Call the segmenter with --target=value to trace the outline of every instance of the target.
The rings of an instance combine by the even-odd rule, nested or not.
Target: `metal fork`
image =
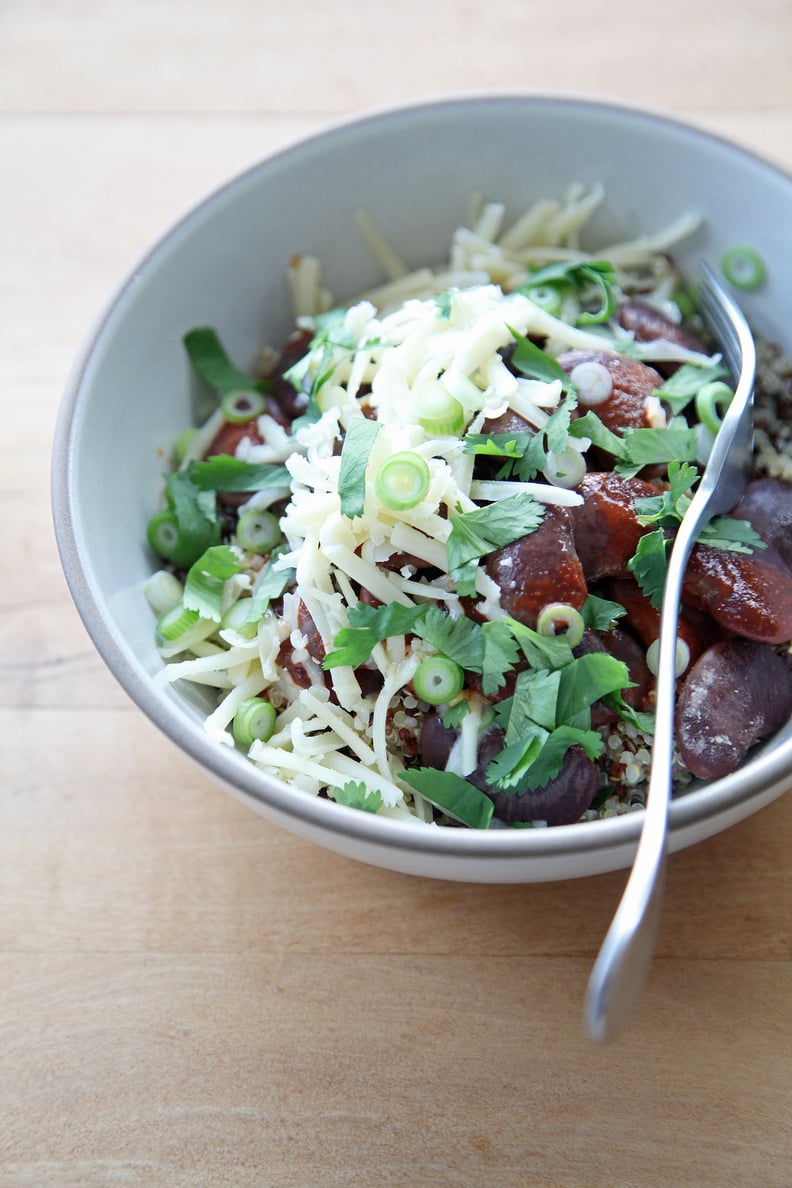
[[[751,331],[739,307],[717,282],[710,268],[702,262],[698,306],[721,348],[724,359],[737,385],[698,487],[676,535],[668,565],[660,619],[655,732],[645,814],[635,860],[627,885],[592,971],[587,990],[584,1012],[585,1028],[594,1040],[606,1042],[615,1038],[626,1025],[643,990],[653,951],[659,919],[666,865],[668,812],[670,802],[674,725],[676,644],[681,590],[687,562],[699,532],[713,516],[732,510],[744,490],[750,466],[753,433],[752,416],[756,353]]]

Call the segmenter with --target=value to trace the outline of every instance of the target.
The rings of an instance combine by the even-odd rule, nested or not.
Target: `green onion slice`
[[[186,634],[199,623],[200,616],[198,611],[186,608],[181,602],[160,618],[156,628],[158,636],[163,640],[171,643],[176,641]]]
[[[727,250],[723,255],[721,261],[721,269],[724,276],[729,283],[739,289],[748,290],[758,287],[766,277],[766,269],[763,259],[755,249],[742,245],[735,245]]]
[[[187,455],[189,448],[196,436],[198,432],[196,428],[192,427],[184,430],[179,434],[174,443],[173,448],[174,459],[177,465],[181,464]]]
[[[378,498],[383,505],[391,510],[400,511],[414,507],[425,497],[430,481],[430,469],[424,458],[413,451],[404,451],[394,455],[384,463],[377,474],[375,481],[375,490]]]
[[[419,423],[426,433],[433,436],[457,435],[463,430],[465,423],[465,412],[463,406],[439,381],[421,388]]]
[[[244,700],[239,707],[233,721],[233,733],[236,740],[242,747],[249,747],[254,741],[258,740],[266,742],[273,734],[276,720],[276,712],[272,704],[260,697],[252,697]]]
[[[257,621],[250,619],[250,612],[252,608],[252,598],[246,597],[237,600],[223,613],[220,626],[224,629],[232,630],[248,639],[252,639],[256,636],[258,629]]]
[[[554,285],[546,284],[529,285],[521,290],[528,299],[545,311],[555,317],[559,316],[562,308],[562,295]]]
[[[560,626],[563,630],[570,647],[575,647],[582,639],[585,624],[583,617],[577,609],[568,604],[556,602],[546,605],[539,614],[537,620],[537,630],[541,636],[556,635]]]
[[[173,512],[166,510],[154,515],[149,521],[147,527],[147,535],[149,543],[156,553],[168,561],[178,549],[181,539],[181,534],[176,516]]]
[[[431,705],[446,704],[458,696],[464,686],[464,672],[460,665],[445,656],[437,655],[428,657],[418,667],[413,677],[413,685],[416,695],[423,701]]]
[[[234,389],[224,394],[221,401],[221,410],[226,421],[233,424],[241,424],[251,421],[263,413],[266,407],[266,400],[261,393],[251,389]]]
[[[711,432],[717,434],[722,424],[721,412],[725,412],[732,400],[734,393],[728,385],[720,381],[716,381],[705,384],[700,388],[695,397],[695,407],[698,418]]]
[[[252,509],[241,514],[236,527],[236,538],[240,546],[250,552],[262,555],[269,553],[272,549],[281,539],[281,532],[279,522],[276,516],[264,509]]]
[[[171,571],[162,569],[157,571],[148,578],[144,584],[143,591],[145,597],[154,613],[160,616],[171,610],[181,602],[183,595],[183,585]]]

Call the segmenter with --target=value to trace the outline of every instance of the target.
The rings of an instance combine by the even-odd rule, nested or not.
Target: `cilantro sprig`
[[[514,368],[527,378],[537,379],[546,383],[559,382],[565,392],[576,392],[576,387],[558,362],[529,339],[509,325],[508,328],[517,344],[511,358],[511,363]]]
[[[690,506],[693,490],[700,476],[696,467],[678,462],[670,462],[668,468],[668,487],[656,496],[642,497],[633,501],[637,518],[641,525],[653,529],[641,537],[635,553],[628,563],[628,567],[653,607],[661,605],[668,562],[673,544],[673,535]],[[729,516],[720,516],[712,519],[699,533],[696,543],[745,554],[768,547],[749,522]]]
[[[358,517],[363,514],[365,500],[365,475],[372,447],[381,427],[380,423],[370,420],[364,416],[356,416],[349,424],[343,442],[338,483],[341,513],[350,518]]]
[[[590,410],[570,424],[569,433],[574,438],[589,438],[593,445],[613,455],[616,460],[615,471],[623,477],[634,477],[646,466],[661,463],[688,462],[696,459],[698,446],[696,433],[682,418],[672,418],[667,427],[659,429],[647,428],[625,428],[620,436],[610,430],[596,413]]]
[[[479,559],[497,549],[510,544],[533,531],[539,526],[544,516],[544,506],[528,494],[519,493],[468,512],[459,512],[450,519],[451,529],[447,542],[448,572],[461,596],[472,596],[475,592],[475,574]]]
[[[369,790],[363,781],[349,781],[341,786],[330,788],[329,793],[337,803],[371,813],[376,813],[382,805],[382,795],[377,789]]]

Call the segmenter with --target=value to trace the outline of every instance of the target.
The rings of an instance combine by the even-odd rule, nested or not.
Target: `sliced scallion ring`
[[[282,538],[279,522],[276,516],[264,509],[252,509],[241,514],[236,527],[236,538],[240,546],[247,551],[263,555],[270,552],[273,548]]]
[[[198,611],[184,607],[181,602],[163,614],[158,622],[156,630],[159,637],[163,640],[172,643],[184,636],[198,624],[200,616]]]
[[[714,433],[718,432],[722,423],[721,413],[726,411],[733,398],[734,393],[728,385],[721,381],[716,381],[705,384],[698,392],[695,398],[695,407],[698,420]]]
[[[676,640],[675,657],[675,674],[678,678],[685,672],[690,662],[690,651],[689,646],[679,635]],[[651,673],[656,676],[658,671],[659,649],[659,639],[655,639],[649,646],[646,653],[646,663]]]
[[[224,394],[221,401],[221,410],[226,421],[235,424],[242,424],[254,419],[263,413],[266,407],[265,397],[258,391],[251,389],[235,389]]]
[[[463,406],[439,381],[428,385],[420,389],[418,422],[427,434],[433,436],[458,435],[465,426],[465,414]]]
[[[750,290],[759,286],[766,277],[766,269],[763,259],[755,249],[742,245],[735,245],[727,250],[723,255],[721,261],[721,271],[728,282],[737,288],[744,290]]]
[[[165,510],[154,515],[149,521],[147,527],[147,536],[149,543],[156,553],[164,559],[169,560],[177,550],[181,540],[181,534],[176,516],[171,510]]]
[[[252,639],[256,636],[258,628],[257,622],[248,620],[253,599],[245,597],[237,600],[222,614],[221,625],[223,629],[232,630],[246,638]]]
[[[249,747],[254,741],[258,740],[266,742],[273,734],[276,720],[276,712],[271,703],[260,697],[252,697],[244,700],[239,707],[233,720],[232,728],[235,739],[242,747]]]
[[[555,317],[559,316],[562,308],[562,295],[555,286],[548,284],[537,284],[521,290],[527,298],[546,312]]]
[[[147,579],[143,587],[143,592],[149,605],[156,615],[161,616],[179,604],[183,596],[183,585],[175,575],[167,570],[158,570]]]
[[[542,609],[537,618],[537,630],[539,634],[548,636],[557,634],[560,626],[563,630],[570,647],[575,647],[581,641],[584,630],[584,619],[580,612],[575,608],[568,604],[557,602],[548,604]]]
[[[418,698],[430,705],[438,705],[445,704],[457,697],[464,687],[464,672],[459,664],[447,657],[440,655],[435,655],[427,658],[419,665],[413,677],[413,687]]]
[[[184,459],[190,446],[197,434],[198,430],[192,427],[182,431],[175,440],[173,447],[173,453],[175,462],[180,465]]]
[[[376,494],[381,503],[390,510],[399,511],[414,507],[425,497],[430,481],[430,468],[422,456],[412,451],[403,451],[392,456],[381,467],[376,476],[375,483]]]

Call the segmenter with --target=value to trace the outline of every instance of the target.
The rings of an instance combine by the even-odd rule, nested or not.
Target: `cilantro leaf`
[[[365,474],[374,441],[381,428],[380,424],[361,415],[355,417],[350,421],[342,446],[338,486],[341,513],[350,518],[363,515],[365,491]]]
[[[380,791],[375,789],[369,790],[363,781],[348,781],[342,786],[328,789],[329,793],[337,803],[371,813],[376,813],[382,805],[382,797]]]
[[[289,549],[284,542],[274,548],[267,563],[260,571],[254,585],[247,622],[258,622],[267,610],[271,601],[280,597],[291,583],[296,572],[292,567],[276,568],[274,563]]]
[[[349,610],[348,617],[350,626],[339,631],[334,640],[334,649],[323,658],[322,665],[325,669],[348,665],[356,669],[367,662],[375,645],[382,640],[391,636],[412,633],[421,617],[427,612],[425,606],[410,607],[394,602],[380,607],[374,607],[361,603]]]
[[[519,647],[507,623],[498,621],[488,621],[481,625],[482,653],[481,665],[482,681],[482,691],[485,696],[492,696],[505,684],[506,674],[513,669],[519,658]],[[466,667],[471,667],[469,660]]]
[[[604,652],[591,652],[575,658],[572,663],[560,670],[557,711],[558,724],[572,721],[605,695],[633,685],[625,663]]]
[[[171,556],[172,562],[179,568],[187,568],[211,546],[219,544],[221,533],[214,490],[202,490],[192,482],[187,473],[177,472],[167,477],[165,483],[166,498],[176,518],[179,531],[179,541]]]
[[[501,789],[514,788],[526,778],[530,769],[538,758],[550,732],[537,724],[527,721],[519,738],[505,747],[488,765],[486,773],[488,782],[491,786]]]
[[[513,634],[528,663],[533,667],[538,668],[556,669],[572,662],[574,658],[572,650],[565,634],[550,636],[541,635],[537,631],[514,619],[504,620]]]
[[[415,634],[434,646],[440,653],[463,667],[477,672],[481,670],[483,658],[483,634],[481,626],[464,616],[454,619],[437,607],[428,607],[413,628]]]
[[[504,729],[506,746],[510,745],[526,735],[532,725],[538,725],[550,731],[556,726],[556,713],[560,680],[560,670],[530,669],[518,673],[513,696],[496,707],[496,717]]]
[[[749,521],[739,519],[728,516],[721,516],[713,519],[701,530],[697,538],[698,543],[748,555],[756,549],[767,549],[767,545],[758,534]]]
[[[271,384],[267,381],[254,379],[236,368],[231,362],[215,330],[210,327],[198,327],[187,332],[182,339],[191,362],[197,373],[212,387],[223,394],[240,389],[270,390]]]
[[[665,428],[626,428],[621,435],[615,433],[606,426],[595,412],[590,410],[570,424],[568,433],[575,438],[589,438],[594,446],[612,455],[616,460],[616,471],[624,477],[632,477],[648,464],[693,461],[697,453],[697,441],[694,429],[673,421]]]
[[[581,610],[585,626],[600,632],[607,632],[613,628],[617,620],[626,614],[626,610],[621,604],[604,599],[598,596],[589,594],[586,599]]]
[[[520,493],[469,512],[456,514],[451,520],[451,530],[447,543],[449,574],[461,595],[472,595],[475,591],[475,569],[479,558],[499,548],[514,542],[537,528],[544,517],[544,507],[529,495]]]
[[[699,448],[695,429],[690,427],[681,427],[672,422],[664,428],[629,428],[624,431],[625,460],[617,462],[615,469],[623,477],[632,477],[647,465],[660,463],[681,462],[690,462],[695,460]]]
[[[523,375],[529,378],[538,379],[546,383],[560,382],[563,390],[575,392],[576,388],[565,371],[556,360],[537,346],[529,339],[508,325],[509,331],[515,339],[517,346],[511,358],[511,364]]]
[[[531,481],[544,467],[546,460],[543,435],[532,431],[517,431],[513,433],[477,434],[467,434],[463,441],[464,453],[504,459],[504,464],[498,474],[498,478],[508,478],[513,475],[524,481]]]
[[[241,571],[242,565],[233,550],[228,545],[216,545],[209,548],[191,565],[186,578],[183,599],[186,608],[197,611],[201,618],[221,622],[221,603],[226,581]]]
[[[231,455],[219,454],[203,460],[192,462],[187,469],[186,473],[190,481],[201,490],[245,493],[274,488],[283,488],[286,493],[290,488],[291,478],[287,469],[283,466],[246,462]]]
[[[567,441],[571,420],[571,413],[578,403],[574,396],[568,396],[565,400],[559,405],[551,415],[543,428],[541,435],[546,443],[547,449],[557,455],[563,454],[567,447]]]
[[[576,438],[589,438],[594,446],[609,453],[619,460],[628,461],[627,447],[623,438],[612,432],[595,412],[590,410],[570,424],[569,434]]]
[[[618,691],[602,697],[603,703],[611,708],[625,721],[649,737],[653,736],[655,731],[655,713],[637,711],[626,702]]]
[[[457,701],[450,704],[443,715],[442,720],[443,726],[448,730],[457,728],[470,711],[470,702],[462,695]]]
[[[652,606],[656,608],[661,606],[668,561],[672,544],[661,527],[652,532],[644,534],[640,539],[634,555],[627,563],[627,567],[636,579],[643,593],[649,599]]]
[[[704,385],[720,379],[729,373],[722,363],[704,366],[687,363],[679,367],[661,386],[654,390],[654,394],[666,403],[674,414],[680,413],[690,402]]]
[[[419,768],[401,772],[401,778],[437,808],[450,817],[473,828],[487,829],[491,821],[494,808],[493,801],[470,782],[452,773],[432,768]]]
[[[605,744],[597,731],[580,729],[569,725],[561,725],[549,735],[533,763],[516,789],[517,794],[528,789],[542,788],[561,773],[567,751],[574,745],[581,745],[590,759],[596,759],[602,752]]]

